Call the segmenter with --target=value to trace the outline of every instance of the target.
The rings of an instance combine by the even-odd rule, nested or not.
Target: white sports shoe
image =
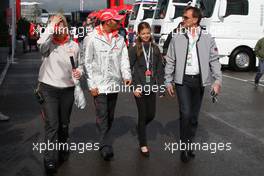
[[[0,112],[0,121],[8,121],[10,118],[9,117],[5,115]]]

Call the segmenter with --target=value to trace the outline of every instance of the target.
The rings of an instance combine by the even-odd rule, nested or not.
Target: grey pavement
[[[214,143],[231,143],[231,150],[227,151],[196,151],[196,158],[186,165],[179,160],[179,151],[172,152],[165,149],[165,144],[179,142],[179,117],[177,99],[168,97],[158,100],[156,119],[148,126],[148,136],[151,153],[148,159],[141,156],[139,152],[137,137],[135,133],[135,127],[137,123],[137,111],[134,99],[131,94],[120,94],[116,110],[116,116],[112,130],[113,144],[115,154],[114,161],[106,162],[101,159],[98,151],[86,151],[82,153],[72,150],[69,160],[60,167],[57,176],[78,176],[82,175],[97,176],[179,176],[261,176],[264,172],[264,105],[264,86],[254,87],[251,81],[254,77],[255,72],[239,73],[225,70],[222,94],[217,104],[212,104],[209,95],[209,89],[206,90],[205,96],[200,116],[196,142],[211,144],[212,148]],[[36,85],[38,71],[40,64],[40,55],[36,52],[25,54],[18,59],[16,64],[12,64],[5,80],[0,88],[0,111],[12,118],[9,122],[0,122],[0,176],[44,176],[42,155],[37,151],[33,151],[33,143],[43,142],[44,125],[40,113],[40,108],[33,95],[33,89]],[[88,107],[83,110],[74,109],[72,114],[70,132],[71,142],[82,143],[96,142],[97,136],[95,122],[95,116],[92,98],[86,93],[88,101]]]

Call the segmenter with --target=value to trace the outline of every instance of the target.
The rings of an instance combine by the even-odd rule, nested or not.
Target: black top
[[[151,80],[150,78],[150,83],[146,83],[146,78],[145,73],[147,70],[147,66],[143,51],[139,58],[138,58],[136,53],[137,47],[135,46],[129,48],[129,52],[130,64],[132,72],[132,82],[135,87],[140,86],[148,85],[152,86],[153,85],[157,85],[159,86],[164,85],[164,72],[163,61],[162,63],[163,58],[158,47],[159,46],[153,45],[151,46],[152,50],[150,56],[150,66],[149,66],[152,73]],[[148,53],[149,45],[150,44],[144,44],[144,47],[146,51],[146,53]]]

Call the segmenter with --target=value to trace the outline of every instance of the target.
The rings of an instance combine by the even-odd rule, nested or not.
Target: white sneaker
[[[8,121],[10,118],[9,117],[5,115],[0,112],[0,121]]]

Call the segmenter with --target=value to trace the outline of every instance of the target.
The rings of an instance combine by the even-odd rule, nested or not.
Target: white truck
[[[220,58],[221,65],[227,65],[238,71],[247,71],[255,68],[257,61],[253,51],[256,43],[260,38],[264,37],[264,0],[194,0],[190,1],[186,0],[159,0],[152,24],[152,28],[154,35],[155,41],[162,47],[168,35],[182,20],[182,14],[183,10],[188,4],[200,8],[204,16],[200,24],[215,38],[218,47]]]
[[[131,28],[131,26],[136,33],[137,31],[137,27],[139,23],[143,21],[148,22],[151,26],[152,22],[152,21],[155,10],[158,0],[136,0],[133,6],[133,11],[131,15],[129,20],[129,24],[128,27]]]

